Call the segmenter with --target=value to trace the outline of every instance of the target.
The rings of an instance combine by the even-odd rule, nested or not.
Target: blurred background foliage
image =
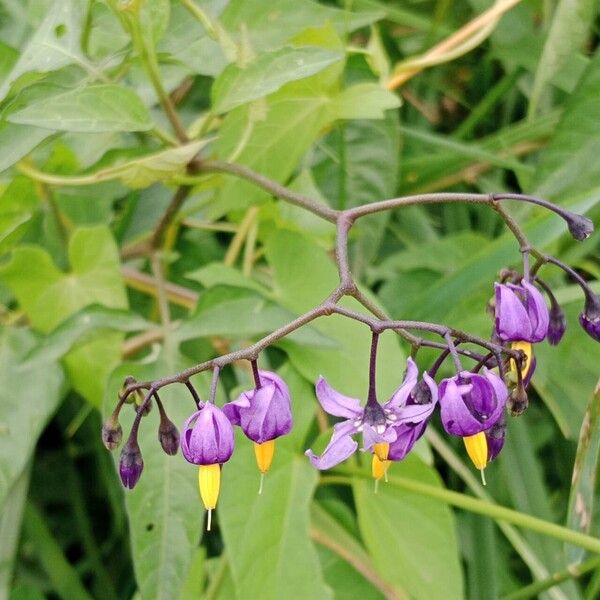
[[[320,373],[345,394],[365,397],[369,331],[335,316],[292,335],[260,356],[261,366],[279,370],[292,389],[295,429],[280,444],[261,497],[250,443],[239,436],[235,455],[226,466],[214,531],[206,535],[194,468],[181,458],[163,455],[156,441],[156,410],[143,421],[140,435],[146,469],[135,491],[123,493],[112,458],[100,441],[101,414],[111,410],[124,377],[155,378],[246,345],[320,302],[336,284],[333,227],[240,179],[213,173],[195,177],[189,195],[154,247],[148,245],[178,185],[191,181],[185,166],[195,154],[237,162],[338,208],[419,192],[512,190],[541,195],[600,222],[600,59],[595,0],[419,0],[401,1],[219,0],[0,0],[0,530],[0,598],[25,599],[353,598],[478,599],[534,597],[591,600],[600,596],[600,568],[583,551],[550,538],[464,511],[390,483],[373,495],[372,483],[358,475],[344,481],[312,469],[302,451],[325,440],[327,423],[317,419],[312,383]],[[390,473],[483,498],[596,536],[599,532],[595,484],[599,444],[597,380],[600,350],[576,325],[582,301],[579,289],[560,272],[548,266],[543,271],[569,316],[567,334],[558,349],[540,345],[529,412],[510,422],[505,451],[488,469],[485,492],[474,476],[460,443],[436,433],[437,421],[408,460],[394,465]],[[351,238],[352,270],[392,317],[440,321],[487,337],[491,324],[485,309],[498,269],[520,263],[517,245],[494,212],[483,206],[430,205],[361,219]],[[516,202],[509,208],[537,245],[569,262],[600,291],[600,232],[581,244],[572,241],[557,216]],[[382,398],[400,383],[408,350],[389,332],[382,339],[378,385]],[[162,397],[172,420],[181,425],[193,407],[183,386],[171,386]],[[251,382],[247,364],[224,370],[221,402]],[[176,107],[187,141],[173,129],[160,105]],[[417,361],[426,369],[436,354],[422,350]],[[564,569],[580,563],[586,571],[579,579]],[[195,376],[194,383],[206,396],[207,378]],[[158,297],[164,292],[170,309],[161,313]],[[571,481],[576,453],[582,474]],[[560,573],[564,582],[551,588],[551,574]],[[140,9],[133,32],[126,19]],[[586,410],[589,427],[579,441]],[[354,468],[369,468],[359,455]]]

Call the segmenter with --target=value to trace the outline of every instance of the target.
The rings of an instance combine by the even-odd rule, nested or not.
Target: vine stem
[[[388,478],[389,484],[415,493],[433,498],[445,503],[471,512],[489,517],[497,521],[507,522],[580,547],[600,555],[600,539],[596,538],[518,511],[443,488],[430,485],[411,479],[390,474]],[[356,476],[369,480],[371,479],[370,474],[355,466],[335,467],[334,473]],[[352,476],[348,480],[352,482]]]

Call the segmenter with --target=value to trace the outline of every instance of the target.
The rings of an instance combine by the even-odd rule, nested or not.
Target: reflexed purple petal
[[[449,433],[454,435],[467,436],[474,435],[486,429],[486,426],[474,416],[466,405],[454,378],[442,380],[439,387],[440,399],[441,417],[444,428]]]
[[[547,335],[549,323],[549,312],[543,296],[535,286],[523,279],[522,286],[527,291],[527,299],[526,304],[527,310],[531,324],[531,338],[527,341],[534,342],[541,342]]]
[[[250,402],[250,408],[240,410],[241,426],[246,436],[256,443],[260,444],[286,434],[292,429],[292,416],[289,395],[284,396],[279,388],[273,382],[253,392]]]
[[[187,419],[183,427],[180,442],[183,455],[190,462],[198,465],[221,464],[229,460],[233,452],[234,444],[233,428],[227,416],[217,407],[211,403],[206,403],[203,408]]]
[[[579,321],[582,327],[591,337],[597,341],[600,341],[600,317],[589,316],[586,312],[582,312],[579,317]]]
[[[363,424],[363,451],[369,451],[374,444],[383,443],[390,443],[396,440],[396,435],[395,428],[391,426],[385,426],[381,425],[376,427],[383,429],[380,431],[367,424]]]
[[[523,303],[514,291],[519,289],[519,287],[509,284],[495,284],[495,316],[496,332],[503,341],[512,341],[529,340],[532,335],[532,327],[528,313]]]
[[[495,402],[496,404],[492,411],[487,416],[487,422],[495,423],[503,416],[508,396],[508,389],[500,377],[486,368],[484,368],[484,377],[492,386],[495,397]]]
[[[334,427],[333,435],[328,445],[320,456],[315,455],[310,449],[305,452],[314,467],[321,470],[329,469],[343,461],[356,451],[358,443],[351,438],[351,435],[357,432],[357,428],[351,420],[347,420],[337,424]]]
[[[434,410],[437,403],[432,402],[427,404],[417,405],[419,404],[405,406],[394,413],[396,416],[396,420],[394,421],[394,425],[408,423],[416,424],[430,417]]]
[[[399,461],[404,459],[412,449],[414,445],[426,430],[427,421],[424,421],[416,425],[403,424],[395,428],[397,436],[396,440],[390,444],[388,456],[389,459],[395,461]]]
[[[237,399],[224,405],[222,409],[224,413],[233,425],[241,425],[241,418],[240,411],[250,407],[251,403],[250,399],[254,391],[246,391],[241,393]]]
[[[417,383],[418,375],[418,369],[413,359],[409,357],[407,360],[407,369],[406,376],[401,386],[395,391],[390,400],[383,405],[383,409],[394,409],[405,405],[411,392]]]
[[[316,385],[316,392],[317,398],[323,409],[330,415],[352,419],[361,418],[363,413],[362,409],[358,400],[344,395],[331,388],[324,378],[320,377]]]
[[[496,458],[502,449],[505,441],[506,423],[503,415],[502,417],[495,425],[485,432],[488,448],[488,462],[490,462]]]

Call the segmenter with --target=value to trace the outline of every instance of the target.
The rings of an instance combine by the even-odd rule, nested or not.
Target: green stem
[[[214,40],[218,40],[217,33],[208,16],[202,9],[191,0],[180,0],[181,2],[188,10],[202,25],[206,31],[207,35]]]
[[[82,584],[76,571],[66,559],[39,511],[32,503],[28,502],[25,509],[24,530],[27,536],[36,549],[40,560],[57,593],[64,599],[73,600],[93,600]]]
[[[600,566],[600,557],[593,557],[582,563],[570,565],[563,570],[552,574],[549,578],[539,581],[534,582],[514,592],[502,597],[502,600],[523,600],[529,598],[536,597],[543,592],[571,578],[577,578],[594,569]]]
[[[498,521],[504,521],[583,548],[591,552],[600,553],[600,539],[595,538],[536,517],[456,492],[426,484],[407,478],[389,475],[388,479],[390,484],[409,491],[437,499],[447,504],[478,514],[486,515]],[[334,471],[341,474],[354,475],[366,479],[370,478],[369,474],[355,467],[346,466],[338,468]]]

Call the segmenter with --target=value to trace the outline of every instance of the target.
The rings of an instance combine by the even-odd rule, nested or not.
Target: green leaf
[[[244,68],[234,64],[229,65],[217,79],[213,85],[211,92],[214,112],[219,113],[226,112],[240,105],[255,99],[263,97],[279,89],[288,82],[305,78],[317,73],[326,67],[343,59],[343,55],[322,48],[312,47],[296,48],[286,47],[274,52],[261,54],[256,60]]]
[[[0,269],[0,275],[12,290],[34,327],[44,333],[50,332],[66,318],[89,304],[99,303],[110,308],[126,308],[127,300],[121,275],[118,251],[110,232],[105,226],[78,228],[72,236],[68,248],[71,271],[64,274],[55,266],[49,254],[38,246],[20,246],[13,253],[11,260]],[[102,396],[105,379],[120,357],[121,335],[113,332],[105,333],[98,332],[89,337],[89,342],[71,351],[64,361],[73,387],[97,406]]]
[[[576,89],[567,101],[565,110],[550,142],[541,155],[532,185],[533,190],[537,195],[555,200],[585,193],[598,187],[598,177],[595,169],[591,168],[600,153],[600,122],[595,116],[600,113],[600,52],[597,52],[585,72]]]
[[[44,140],[53,134],[47,130],[35,127],[25,126],[2,122],[0,125],[0,172],[4,171],[24,157]]]
[[[145,131],[154,127],[148,110],[133,90],[114,84],[100,84],[73,90],[34,102],[9,115],[8,120],[12,123],[35,126],[54,130],[87,133],[131,131]]]
[[[81,31],[83,20],[83,7],[85,3],[80,0],[66,0],[50,5],[46,16],[35,32],[29,39],[27,46],[23,49],[20,57],[0,87],[0,100],[5,98],[13,82],[20,76],[29,72],[49,72],[70,64],[85,64],[85,57],[81,51],[80,42]]]
[[[556,7],[549,32],[545,42],[543,51],[535,72],[535,77],[529,103],[529,112],[531,116],[536,113],[541,97],[547,84],[561,71],[569,68],[573,62],[574,56],[580,52],[582,46],[593,23],[593,18],[597,8],[597,3],[593,0],[561,0]]]
[[[567,526],[574,530],[589,534],[593,521],[595,494],[595,485],[598,472],[598,462],[600,458],[600,381],[598,381],[595,391],[589,404],[584,418],[581,427],[571,483],[567,521]],[[569,564],[579,562],[584,558],[585,552],[580,548],[568,545],[566,550]]]
[[[236,268],[228,266],[221,262],[212,262],[198,269],[186,274],[186,278],[201,283],[205,288],[210,288],[221,285],[240,288],[244,288],[258,292],[265,297],[269,295],[269,290],[256,281],[245,276]]]
[[[352,483],[360,528],[366,546],[380,575],[395,585],[401,594],[404,589],[412,598],[431,600],[463,597],[463,583],[453,516],[449,508],[438,501],[385,484],[380,485],[378,495],[374,494],[372,481],[361,479]],[[405,461],[393,464],[392,470],[399,475],[437,486],[442,486],[437,473],[414,456],[409,456]]]
[[[330,109],[334,119],[383,119],[385,115],[385,111],[391,109],[398,108],[401,104],[399,97],[393,93],[383,88],[379,84],[373,83],[359,83],[345,89],[337,96],[333,100]]]
[[[36,340],[33,334],[24,329],[5,327],[0,333],[0,506],[1,508],[9,491],[23,472],[33,452],[39,436],[59,403],[63,379],[62,369],[56,364],[40,364],[24,370],[21,365],[23,357],[35,346]]]
[[[197,468],[185,461],[181,454],[169,456],[164,453],[157,439],[158,413],[156,407],[142,421],[139,434],[139,442],[144,460],[144,472],[134,490],[124,492],[131,534],[131,548],[138,588],[144,600],[171,600],[178,597],[187,581],[187,576],[198,541],[201,524],[202,509],[197,486]],[[162,354],[152,364],[124,363],[113,372],[104,399],[104,414],[109,414],[114,408],[119,390],[126,376],[131,375],[140,380],[154,379],[190,366],[181,357]],[[179,426],[196,410],[188,390],[182,385],[166,387],[159,393],[170,419]],[[134,417],[134,410],[123,410],[120,418],[124,432],[129,431]],[[200,393],[205,396],[207,380],[203,378],[202,383],[194,382]],[[114,455],[117,462],[119,454],[118,450]]]

